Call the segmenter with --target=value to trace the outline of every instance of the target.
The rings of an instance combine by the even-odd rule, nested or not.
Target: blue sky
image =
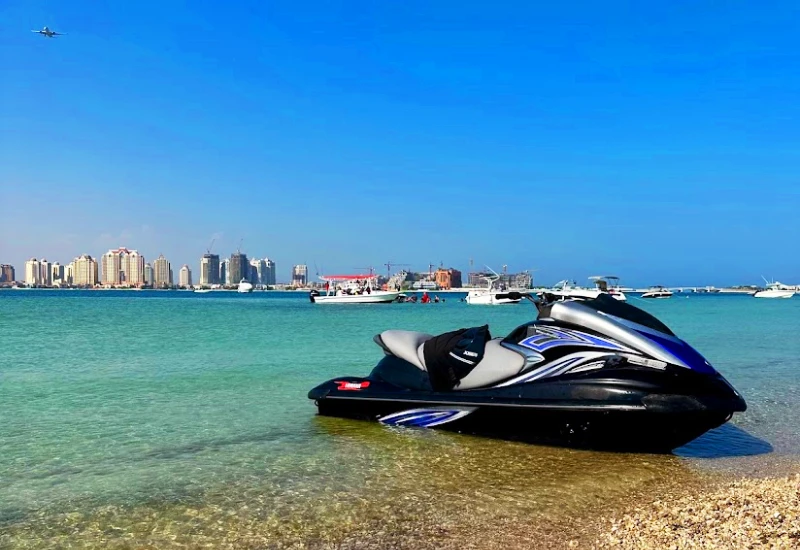
[[[82,252],[96,255],[120,245],[195,268],[213,236],[215,252],[227,255],[239,245],[248,255],[275,258],[283,280],[294,262],[337,273],[393,260],[425,271],[429,262],[468,269],[468,261],[516,270],[533,269],[542,283],[614,272],[628,285],[761,283],[760,275],[799,283],[800,201],[800,52],[797,2],[574,2],[557,6],[550,2],[267,2],[153,1],[104,3],[6,0],[0,7],[0,260],[21,267],[31,255],[65,263]],[[69,35],[50,39],[28,32],[46,25]]]

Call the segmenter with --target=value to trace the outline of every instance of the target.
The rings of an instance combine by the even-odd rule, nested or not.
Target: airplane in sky
[[[46,26],[41,30],[33,30],[30,32],[38,33],[50,38],[57,35],[62,35],[66,33],[59,33],[51,30]]]

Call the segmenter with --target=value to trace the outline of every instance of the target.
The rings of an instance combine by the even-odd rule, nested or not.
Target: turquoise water
[[[375,424],[318,417],[306,394],[315,384],[340,374],[365,375],[382,355],[371,336],[387,328],[417,329],[433,333],[489,322],[493,335],[501,335],[536,315],[532,304],[494,308],[470,306],[447,294],[445,303],[339,307],[312,305],[302,293],[95,292],[88,291],[0,291],[0,525],[13,526],[55,514],[117,506],[125,508],[113,521],[135,516],[139,506],[162,511],[180,506],[213,506],[220,518],[236,515],[239,528],[254,509],[272,521],[272,531],[283,533],[289,524],[320,530],[328,512],[338,527],[348,513],[369,516],[371,503],[382,499],[380,518],[407,513],[395,507],[400,494],[422,510],[446,499],[451,508],[472,506],[477,491],[498,515],[521,509],[543,514],[589,504],[601,491],[605,497],[679,471],[688,474],[719,465],[800,454],[800,337],[800,300],[756,300],[746,296],[690,296],[650,302],[631,297],[632,303],[654,313],[705,355],[747,399],[749,409],[726,426],[663,458],[557,449],[429,431],[389,429]]]

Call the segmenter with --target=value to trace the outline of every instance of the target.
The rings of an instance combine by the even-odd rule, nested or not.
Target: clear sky
[[[228,256],[243,238],[244,253],[277,260],[279,279],[287,279],[291,263],[308,263],[311,271],[340,272],[393,260],[421,270],[439,262],[466,270],[470,261],[512,271],[537,268],[537,283],[615,273],[632,285],[761,283],[761,274],[789,283],[800,282],[800,5],[796,2],[554,2],[348,1],[195,1],[82,2],[6,0],[0,4],[0,261],[22,267],[31,255],[65,263],[83,252],[97,256],[112,247],[138,248],[149,260],[164,252],[176,270],[186,262],[196,271],[199,258],[215,235],[213,251]],[[44,26],[69,34],[51,39],[29,32]]]

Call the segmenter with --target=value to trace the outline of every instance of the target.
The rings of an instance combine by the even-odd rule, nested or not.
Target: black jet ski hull
[[[439,428],[464,433],[588,448],[668,452],[729,421],[733,413],[747,410],[745,401],[702,355],[651,314],[602,293],[595,299],[554,301],[546,297],[536,302],[537,320],[520,325],[505,337],[492,339],[487,325],[459,329],[434,336],[419,332],[395,330],[384,331],[374,339],[385,355],[366,378],[340,377],[321,384],[308,393],[322,415],[376,420],[386,425]]]
[[[665,393],[644,372],[639,380],[615,379],[612,373],[596,379],[527,384],[460,392],[411,391],[371,378],[341,377],[311,389],[308,397],[315,401],[320,415],[377,421],[391,426],[429,427],[476,435],[572,447],[627,451],[668,452],[687,443],[729,420],[734,412],[744,410],[744,402],[721,378],[709,386],[706,394]]]

